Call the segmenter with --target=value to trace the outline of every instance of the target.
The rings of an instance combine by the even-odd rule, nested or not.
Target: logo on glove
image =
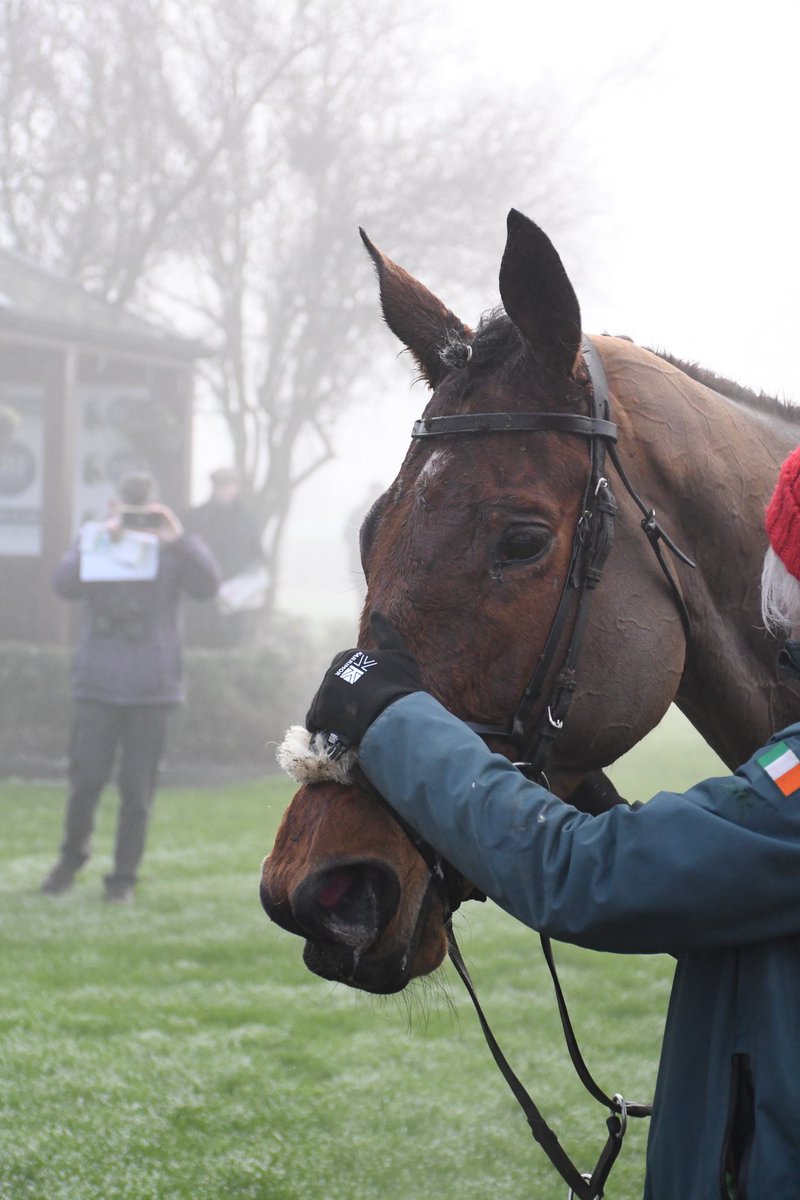
[[[372,667],[377,666],[377,660],[372,659],[364,652],[358,651],[349,658],[345,664],[335,672],[336,676],[341,678],[343,682],[354,684]]]

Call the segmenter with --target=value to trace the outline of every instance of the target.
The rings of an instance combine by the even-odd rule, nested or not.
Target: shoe
[[[131,884],[112,881],[106,881],[104,894],[106,902],[120,904],[129,904],[133,902],[134,898],[134,886]]]
[[[58,895],[63,894],[71,890],[75,877],[76,871],[60,859],[44,879],[40,889],[42,893],[50,895]]]

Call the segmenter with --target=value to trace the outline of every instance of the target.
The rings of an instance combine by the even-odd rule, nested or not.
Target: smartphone
[[[164,517],[162,513],[151,509],[147,506],[129,506],[121,509],[120,514],[122,527],[129,530],[150,531],[156,530],[164,524]]]

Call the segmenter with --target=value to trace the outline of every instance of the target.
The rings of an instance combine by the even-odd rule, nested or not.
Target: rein
[[[430,888],[439,896],[447,935],[448,955],[472,1002],[488,1047],[501,1074],[527,1119],[531,1133],[569,1188],[568,1200],[601,1200],[607,1178],[620,1152],[629,1117],[640,1118],[651,1116],[652,1104],[627,1102],[619,1092],[609,1097],[596,1082],[586,1064],[579,1047],[558,975],[549,938],[540,935],[543,952],[553,982],[562,1029],[573,1066],[580,1081],[592,1097],[609,1109],[610,1114],[606,1121],[608,1136],[592,1173],[582,1174],[561,1145],[557,1136],[547,1123],[530,1094],[512,1068],[495,1037],[482,1007],[456,938],[451,917],[461,904],[462,879],[448,861],[416,832],[389,804],[357,766],[356,772],[358,784],[375,799],[399,825],[424,861],[430,874]],[[472,892],[468,899],[486,900],[486,896],[480,892]]]
[[[501,738],[512,744],[520,760],[515,765],[529,778],[547,783],[545,773],[556,739],[563,728],[576,687],[576,670],[586,628],[590,595],[598,583],[613,543],[617,506],[605,471],[606,455],[642,515],[641,525],[673,596],[688,641],[691,634],[689,614],[682,594],[661,546],[662,541],[679,560],[693,568],[695,563],[675,545],[656,518],[655,510],[641,499],[627,476],[616,450],[617,426],[611,419],[608,386],[600,355],[587,337],[581,345],[591,384],[590,414],[548,413],[540,414],[488,413],[424,418],[414,423],[412,439],[497,433],[562,433],[588,439],[590,466],[561,596],[539,661],[507,725],[466,722],[479,736]],[[542,949],[553,981],[561,1022],[573,1066],[587,1091],[611,1112],[606,1122],[608,1137],[593,1172],[583,1175],[570,1159],[504,1055],[489,1026],[455,938],[451,918],[459,903],[452,878],[456,873],[440,854],[401,821],[401,825],[424,860],[441,901],[447,930],[449,956],[472,1001],[492,1056],[528,1121],[532,1134],[569,1187],[569,1200],[600,1200],[610,1171],[620,1151],[628,1117],[648,1117],[653,1105],[628,1103],[619,1092],[610,1098],[595,1082],[580,1052],[556,969],[549,938],[541,936]],[[532,729],[533,716],[571,616],[573,625],[562,665]]]
[[[573,1064],[580,1080],[589,1093],[611,1111],[606,1123],[608,1137],[593,1171],[585,1174],[580,1172],[561,1145],[555,1132],[550,1128],[527,1090],[514,1072],[496,1040],[478,999],[475,989],[454,934],[452,924],[448,924],[448,952],[453,966],[464,984],[476,1011],[485,1039],[497,1066],[526,1117],[533,1136],[546,1153],[550,1161],[569,1187],[568,1200],[601,1200],[607,1178],[620,1152],[629,1117],[647,1117],[651,1115],[653,1105],[627,1102],[620,1093],[610,1097],[596,1084],[583,1059],[574,1033],[548,939],[541,938],[545,957],[554,984],[562,1027]]]

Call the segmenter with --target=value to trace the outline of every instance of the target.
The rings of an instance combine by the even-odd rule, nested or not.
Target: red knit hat
[[[800,445],[787,458],[781,467],[774,492],[766,511],[765,525],[772,548],[790,574],[800,580]]]

